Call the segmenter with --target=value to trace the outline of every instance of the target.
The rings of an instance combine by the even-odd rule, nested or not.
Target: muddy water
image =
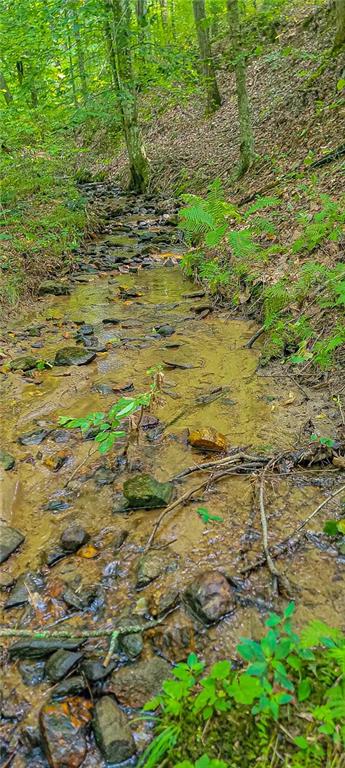
[[[235,577],[261,550],[260,525],[257,501],[257,484],[253,477],[230,477],[194,497],[192,501],[168,515],[155,540],[168,570],[143,590],[135,590],[136,564],[159,513],[154,510],[125,514],[112,511],[130,470],[150,472],[159,480],[167,480],[207,458],[187,445],[187,430],[211,426],[225,434],[230,447],[246,446],[255,452],[285,450],[299,444],[306,422],[322,420],[325,432],[331,430],[329,403],[321,396],[308,403],[290,381],[257,375],[259,352],[243,348],[255,329],[254,323],[230,320],[226,312],[213,312],[203,319],[195,318],[194,306],[209,299],[184,298],[196,288],[176,266],[165,266],[170,256],[163,250],[155,256],[153,267],[133,273],[105,272],[85,275],[82,283],[75,282],[70,296],[53,296],[37,301],[35,310],[13,323],[5,344],[12,357],[26,352],[49,361],[60,347],[75,345],[74,336],[81,322],[93,324],[98,341],[107,347],[92,363],[79,367],[55,367],[29,375],[3,374],[2,419],[2,444],[16,457],[16,467],[4,475],[1,518],[25,534],[25,544],[2,565],[2,571],[15,579],[25,571],[42,571],[46,588],[26,606],[4,611],[1,620],[6,627],[69,628],[72,633],[82,628],[111,627],[113,620],[125,616],[150,616],[164,595],[181,592],[201,572],[215,568]],[[114,467],[114,457],[100,458],[92,444],[73,432],[66,435],[67,443],[56,443],[53,434],[39,445],[23,447],[17,443],[17,437],[40,427],[55,429],[59,415],[81,416],[94,411],[106,411],[120,394],[101,395],[93,389],[99,383],[119,389],[131,381],[136,393],[149,389],[148,369],[158,364],[164,365],[164,384],[161,401],[155,404],[153,413],[165,427],[163,432],[147,428],[130,448],[130,467]],[[183,658],[194,648],[209,661],[232,652],[240,635],[261,633],[265,615],[257,606],[272,604],[269,575],[264,568],[244,584],[243,595],[255,601],[253,605],[239,604],[234,614],[207,630],[180,606],[167,616],[162,626],[145,635],[143,658],[157,652],[172,662]],[[312,616],[340,626],[343,619],[344,595],[340,561],[333,552],[321,551],[310,543],[280,564],[296,586],[297,620],[300,624]],[[297,474],[284,479],[269,478],[266,494],[271,543],[281,539],[321,501],[335,478],[332,472]],[[6,692],[16,688],[16,698],[24,712],[22,724],[37,722],[37,710],[50,689],[48,682],[32,688],[23,685],[16,665],[8,665],[4,673]],[[79,521],[89,533],[92,549],[66,557],[49,570],[45,564],[47,553],[56,545],[63,530],[73,521]],[[78,584],[78,588],[102,586],[102,598],[85,612],[68,611],[61,595],[65,584]],[[24,330],[33,325],[41,325],[42,349],[32,349]],[[68,459],[61,469],[53,472],[44,462],[63,449]],[[114,481],[104,486],[97,484],[98,467],[114,468]],[[178,495],[198,484],[201,475],[195,474],[176,484]],[[204,523],[195,510],[202,505],[223,521]],[[155,328],[166,323],[176,329],[170,338],[156,337]],[[125,301],[119,297],[119,287],[134,288],[141,295]],[[129,533],[120,550],[114,550],[114,541],[121,530]],[[46,510],[52,501],[66,502],[63,511]],[[85,765],[101,764],[91,751]],[[120,321],[114,326],[101,322],[110,316]],[[323,516],[309,529],[320,532]],[[217,388],[222,388],[216,400],[208,396]],[[191,366],[183,369],[172,364]],[[23,338],[14,335],[23,330]]]

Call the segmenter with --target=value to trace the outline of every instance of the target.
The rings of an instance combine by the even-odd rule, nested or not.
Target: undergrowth
[[[336,352],[345,344],[345,326],[341,319],[345,302],[345,264],[333,258],[326,263],[319,258],[319,250],[332,243],[339,243],[343,235],[345,220],[344,197],[336,202],[326,195],[320,195],[318,200],[319,210],[312,215],[307,211],[302,211],[295,216],[298,233],[287,243],[282,242],[278,222],[283,201],[277,197],[259,197],[243,212],[224,199],[224,193],[220,180],[215,180],[204,198],[194,195],[182,195],[186,205],[180,211],[180,224],[191,248],[182,261],[182,266],[187,274],[207,283],[211,291],[219,293],[230,299],[235,306],[253,300],[260,306],[267,338],[262,363],[273,357],[287,357],[293,365],[312,362],[326,370],[333,364]],[[284,276],[265,284],[265,274],[282,256],[286,263]],[[325,318],[325,329],[320,333],[318,325],[321,318]]]
[[[183,768],[238,768],[253,768],[257,766],[276,768],[341,768],[344,764],[345,728],[345,635],[318,621],[313,621],[298,635],[291,624],[295,604],[289,603],[282,617],[272,612],[266,622],[266,633],[260,642],[246,638],[239,641],[236,661],[225,660],[217,661],[206,675],[202,661],[192,652],[186,663],[179,663],[173,670],[172,678],[163,682],[162,693],[147,703],[143,715],[154,720],[154,737],[138,764],[150,768],[163,764]]]
[[[78,190],[74,178],[74,153],[66,139],[47,142],[33,141],[31,148],[9,148],[8,152],[3,153],[2,164],[3,171],[1,203],[0,211],[4,232],[1,236],[0,283],[0,302],[10,306],[15,304],[20,296],[26,291],[35,289],[42,278],[67,269],[74,249],[78,246],[87,222],[85,206],[86,202]]]

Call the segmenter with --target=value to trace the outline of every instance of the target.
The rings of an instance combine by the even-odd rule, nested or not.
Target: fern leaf
[[[257,247],[253,240],[252,234],[249,229],[245,229],[238,231],[233,231],[228,234],[228,240],[233,252],[234,257],[240,259],[247,258],[253,256],[257,251]]]
[[[266,208],[271,208],[279,206],[281,202],[280,198],[274,197],[259,197],[247,210],[245,214],[245,219],[252,214],[262,210]]]

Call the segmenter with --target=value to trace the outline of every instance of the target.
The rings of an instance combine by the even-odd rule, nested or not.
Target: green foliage
[[[326,437],[320,437],[316,434],[312,434],[310,438],[311,442],[317,442],[320,446],[324,446],[332,448],[335,446],[335,442],[332,438]]]
[[[149,391],[134,397],[123,397],[113,404],[107,413],[101,412],[91,413],[84,417],[79,418],[75,418],[68,416],[63,416],[59,417],[59,424],[64,427],[70,429],[79,428],[84,436],[91,430],[95,441],[101,454],[105,454],[112,449],[114,445],[118,440],[127,434],[121,426],[125,420],[126,420],[139,410],[145,409],[149,407],[157,391],[158,387],[155,377]]]
[[[260,641],[243,638],[236,648],[243,666],[239,669],[226,659],[216,662],[205,677],[203,663],[193,654],[174,668],[172,678],[163,683],[162,693],[146,704],[144,713],[156,711],[154,738],[142,757],[139,765],[153,768],[164,760],[169,765],[207,767],[216,760],[232,768],[244,765],[254,768],[260,760],[271,766],[321,766],[329,768],[337,763],[331,762],[345,745],[345,638],[342,633],[320,622],[311,622],[299,637],[291,624],[295,604],[289,603],[282,617],[272,612],[266,622],[266,633]],[[280,753],[286,757],[284,763],[276,762],[276,739],[279,733]]]
[[[333,200],[327,195],[321,195],[320,198],[322,205],[321,210],[313,215],[311,221],[307,214],[301,214],[299,220],[303,227],[302,234],[292,243],[292,252],[295,253],[306,251],[310,253],[324,241],[326,237],[332,241],[338,241],[342,235],[345,222],[345,211],[342,203],[338,203]]]
[[[219,522],[223,522],[223,518],[221,516],[215,515],[209,512],[207,508],[201,507],[199,507],[196,511],[206,525],[209,521]]]

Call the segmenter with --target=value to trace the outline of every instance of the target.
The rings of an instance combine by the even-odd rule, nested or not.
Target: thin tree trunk
[[[112,37],[116,60],[116,79],[124,133],[129,160],[130,172],[130,188],[139,192],[144,192],[147,186],[149,177],[149,165],[142,139],[138,121],[137,97],[134,82],[130,44],[130,11],[129,0],[106,0],[106,5],[112,8],[114,24],[112,28]]]
[[[140,47],[139,55],[141,59],[146,59],[148,53],[149,33],[149,29],[146,18],[147,14],[147,5],[146,0],[136,0],[136,15],[138,27],[138,39]]]
[[[240,163],[238,171],[239,176],[243,175],[252,165],[255,158],[254,145],[254,141],[246,79],[246,66],[244,54],[242,48],[241,30],[238,0],[227,0],[228,20],[232,45],[238,107],[240,131]]]
[[[5,77],[3,73],[3,72],[0,71],[0,90],[2,93],[4,97],[5,101],[8,106],[13,102],[13,96],[10,91]]]
[[[74,69],[72,51],[72,44],[70,32],[69,22],[67,9],[65,7],[64,11],[64,15],[66,31],[68,51],[69,67],[70,78],[73,97],[73,101],[76,109],[79,107],[76,88]]]
[[[106,16],[104,24],[104,29],[107,46],[108,52],[109,62],[113,84],[115,91],[118,92],[118,77],[116,59],[110,22],[107,16]]]
[[[205,0],[193,0],[193,11],[199,47],[202,72],[206,91],[206,109],[207,113],[211,113],[217,109],[221,104],[221,99],[216,79],[208,31],[206,24]]]
[[[168,9],[167,0],[159,0],[160,9],[161,13],[161,19],[162,27],[165,31],[168,25]]]
[[[334,43],[335,50],[345,44],[345,0],[336,0],[335,4],[336,10],[336,33]]]
[[[79,18],[77,12],[76,3],[73,1],[71,5],[72,15],[72,23],[76,46],[78,64],[79,74],[81,85],[81,89],[84,103],[86,102],[88,95],[87,79],[86,75],[83,46],[81,38]]]

